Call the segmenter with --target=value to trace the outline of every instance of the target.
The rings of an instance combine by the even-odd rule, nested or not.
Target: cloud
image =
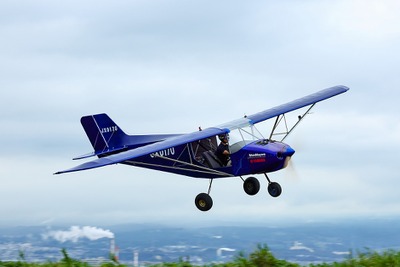
[[[93,241],[98,239],[105,238],[114,238],[114,234],[110,230],[106,230],[99,228],[88,226],[83,226],[82,228],[78,226],[73,226],[67,231],[51,231],[41,236],[45,239],[51,238],[63,243],[69,241],[76,242],[82,238],[86,238]]]

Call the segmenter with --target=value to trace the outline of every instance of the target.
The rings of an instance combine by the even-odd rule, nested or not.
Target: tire
[[[195,199],[195,204],[197,208],[201,211],[207,211],[211,209],[213,205],[213,201],[209,194],[203,193],[201,193],[197,195]]]
[[[282,188],[281,187],[278,183],[274,182],[271,182],[268,186],[268,193],[273,197],[278,197],[280,196],[282,192]]]
[[[260,188],[260,184],[258,180],[254,177],[249,177],[244,181],[243,186],[244,191],[249,195],[255,195],[259,192]]]

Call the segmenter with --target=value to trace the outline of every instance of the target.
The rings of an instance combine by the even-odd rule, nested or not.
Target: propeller
[[[299,174],[295,166],[296,165],[294,161],[291,157],[287,157],[285,160],[285,167],[286,165],[285,171],[284,178],[288,180],[294,181],[298,181],[301,179]],[[298,152],[304,149],[305,144],[304,139],[305,139],[303,134],[302,136],[301,130],[298,134],[290,137],[291,141],[291,143],[296,150]]]
[[[286,157],[285,162],[286,169],[285,173],[284,178],[288,180],[296,181],[300,180],[300,177],[297,171],[293,160],[291,160],[291,157]]]

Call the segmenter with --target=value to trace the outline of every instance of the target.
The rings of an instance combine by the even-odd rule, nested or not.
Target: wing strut
[[[271,140],[273,135],[278,135],[274,133],[282,118],[283,116],[284,118],[284,113],[281,118],[281,115],[279,115],[277,116],[272,130],[270,135],[269,140]]]
[[[313,107],[314,107],[316,103],[314,103],[314,105],[313,103],[302,116],[299,116],[299,119],[295,125],[291,128],[283,138],[281,141],[284,141],[286,138],[295,128],[304,118],[306,115],[311,114],[308,112],[310,112]]]
[[[276,135],[285,135],[281,140],[282,143],[286,138],[297,126],[306,116],[306,115],[310,114],[311,109],[315,106],[316,103],[313,103],[307,110],[304,114],[299,116],[298,119],[298,121],[289,129],[288,130],[285,114],[278,115],[276,119],[272,130],[270,135],[269,140],[272,140],[272,137]],[[275,133],[275,131],[281,122],[283,118],[285,124],[286,130],[286,132],[280,133]]]

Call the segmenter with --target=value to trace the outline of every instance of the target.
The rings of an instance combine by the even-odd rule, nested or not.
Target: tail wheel
[[[268,193],[273,197],[277,197],[281,195],[282,191],[282,189],[280,185],[276,182],[271,182],[270,184],[269,182],[268,189]]]
[[[213,201],[209,194],[203,193],[201,193],[197,195],[195,199],[195,204],[198,209],[202,211],[207,211],[211,209],[213,205]]]
[[[249,177],[244,181],[243,186],[244,191],[249,195],[255,195],[259,192],[260,188],[260,184],[258,180],[254,177]]]

